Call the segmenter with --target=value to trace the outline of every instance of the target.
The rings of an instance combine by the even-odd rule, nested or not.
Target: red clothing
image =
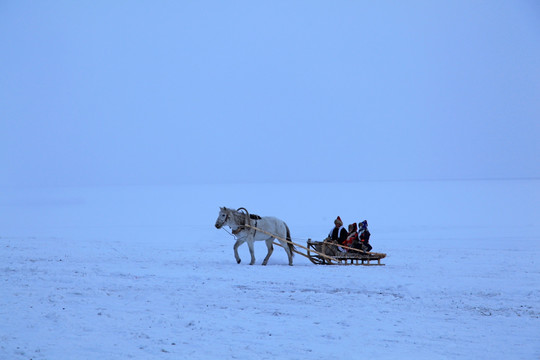
[[[356,239],[358,238],[358,234],[355,230],[354,232],[350,233],[347,238],[343,244],[344,245],[348,247],[352,247],[351,246],[355,240]]]

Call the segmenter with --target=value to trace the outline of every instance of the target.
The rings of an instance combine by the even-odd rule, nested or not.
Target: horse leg
[[[291,236],[290,231],[286,223],[285,225],[286,233],[286,238],[288,242],[286,245],[287,245],[286,249],[287,251],[289,262],[289,266],[293,266],[293,260],[294,252],[293,254],[294,247]]]
[[[235,258],[238,264],[240,264],[241,260],[238,254],[238,247],[244,243],[244,240],[237,240],[234,245],[234,252]]]
[[[251,260],[250,265],[254,265],[255,261],[254,250],[254,242],[252,239],[251,241],[247,241],[251,257]]]
[[[279,242],[283,245],[282,246],[286,252],[288,256],[289,264],[291,267],[293,264],[293,255],[289,247],[287,242],[279,240],[281,241]]]
[[[263,265],[267,265],[267,263],[269,259],[273,252],[273,238],[268,238],[270,239],[266,240],[267,249],[268,249],[267,255],[264,260],[262,264]]]
[[[288,256],[289,264],[289,266],[293,266],[293,255],[291,251],[287,245],[286,251]]]

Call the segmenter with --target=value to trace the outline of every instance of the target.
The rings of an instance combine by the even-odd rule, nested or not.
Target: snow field
[[[358,188],[367,192],[360,212],[358,204],[335,204],[334,184],[197,186],[178,189],[60,189],[13,191],[0,204],[4,214],[0,229],[0,359],[127,359],[223,358],[244,359],[317,359],[328,356],[385,359],[400,358],[531,359],[540,357],[540,268],[537,261],[540,251],[538,215],[538,181],[521,182],[376,183],[339,185],[345,194]],[[213,226],[220,205],[235,207],[244,206],[254,213],[279,216],[288,222],[294,239],[300,242],[325,235],[338,213],[346,223],[369,219],[374,251],[387,252],[386,266],[316,266],[297,254],[294,267],[288,267],[285,252],[277,246],[267,266],[250,266],[247,245],[240,247],[241,265],[234,261],[231,236]],[[261,263],[266,251],[263,243],[256,243],[257,264]],[[285,207],[281,199],[283,193],[290,200]]]

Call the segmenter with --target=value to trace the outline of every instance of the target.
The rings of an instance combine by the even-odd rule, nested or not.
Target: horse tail
[[[286,230],[286,238],[288,242],[288,247],[292,257],[293,255],[294,257],[294,252],[295,248],[292,242],[292,241],[289,228],[288,228],[287,224],[285,224]]]

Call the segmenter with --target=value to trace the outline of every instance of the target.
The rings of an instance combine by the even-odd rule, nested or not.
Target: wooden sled
[[[381,263],[381,259],[385,258],[386,254],[383,253],[367,252],[361,250],[340,245],[341,248],[345,248],[348,252],[339,252],[338,250],[336,255],[329,255],[321,256],[321,251],[323,242],[319,241],[313,241],[308,238],[307,245],[307,254],[311,262],[318,265],[330,265],[334,264],[341,265],[362,265],[366,266],[381,265],[386,265]],[[329,256],[333,261],[327,261]],[[376,261],[376,263],[372,263],[372,261]]]

